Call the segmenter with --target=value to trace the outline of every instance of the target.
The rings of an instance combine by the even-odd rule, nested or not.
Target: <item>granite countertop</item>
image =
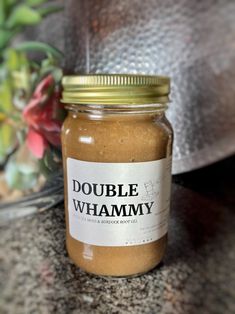
[[[142,276],[130,279],[108,279],[89,275],[78,269],[69,259],[65,249],[65,232],[64,209],[62,204],[44,212],[12,221],[0,228],[0,314],[10,313],[14,314],[29,313],[93,313],[140,313],[185,314],[194,313],[235,314],[235,187],[233,175],[235,168],[235,160],[233,158],[219,164],[200,171],[176,177],[174,181],[172,195],[172,206],[169,235],[169,245],[163,264],[152,271]]]

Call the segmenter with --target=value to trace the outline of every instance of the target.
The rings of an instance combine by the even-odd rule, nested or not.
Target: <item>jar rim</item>
[[[62,82],[63,89],[61,102],[65,103],[80,104],[92,104],[115,105],[133,105],[154,104],[156,103],[165,105],[169,101],[170,85],[170,78],[165,76],[142,75],[128,74],[90,74],[86,75],[69,75],[63,77]]]

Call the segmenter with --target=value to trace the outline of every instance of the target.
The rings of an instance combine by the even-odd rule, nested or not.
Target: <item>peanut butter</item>
[[[159,194],[164,193],[151,187],[153,180],[149,183],[147,178],[141,186],[138,174],[128,177],[127,181],[120,179],[114,183],[116,178],[112,178],[112,172],[119,177],[119,170],[114,169],[116,165],[122,169],[130,165],[131,173],[135,174],[135,169],[140,172],[142,167],[156,167],[151,162],[163,162],[167,159],[169,168],[172,146],[172,128],[166,119],[162,108],[154,107],[138,110],[138,103],[134,109],[121,109],[118,104],[112,105],[114,109],[100,105],[91,107],[73,103],[69,108],[69,112],[63,126],[62,135],[62,145],[64,168],[65,196],[66,231],[66,244],[69,255],[76,265],[86,271],[94,274],[110,276],[129,276],[144,273],[158,265],[162,259],[165,251],[167,239],[167,225],[165,212],[156,227],[148,225],[145,230],[142,226],[143,235],[130,235],[128,230],[135,230],[133,226],[140,223],[149,217],[158,217],[165,210],[167,215],[167,209],[161,208],[154,214],[155,208],[163,197]],[[149,190],[148,183],[152,194],[141,198],[138,203],[133,203],[140,193],[142,186],[146,188],[147,194]],[[91,170],[92,180],[88,182],[87,177],[93,164],[100,172],[100,176],[94,177]],[[129,234],[124,243],[118,239],[117,227]],[[160,238],[151,237],[146,234],[155,235],[155,228],[163,228],[159,234]],[[102,168],[108,177],[107,183],[102,181]],[[108,230],[104,237],[99,235],[97,230]],[[74,233],[80,238],[83,231],[84,242],[75,237],[70,235]],[[97,236],[97,241],[103,241],[104,245],[94,245]],[[70,161],[76,165],[69,170]],[[75,167],[82,170],[77,175]],[[104,167],[112,165],[107,172]],[[73,191],[73,198],[69,200],[69,196]],[[71,219],[75,220],[71,228]],[[169,190],[165,195],[168,199]],[[98,234],[92,234],[95,229]],[[121,233],[119,237],[125,237]],[[121,178],[125,175],[120,173]],[[96,198],[97,202],[91,201]],[[115,204],[118,199],[119,205]],[[164,177],[164,170],[163,175],[158,178]],[[85,224],[84,231],[82,226]]]

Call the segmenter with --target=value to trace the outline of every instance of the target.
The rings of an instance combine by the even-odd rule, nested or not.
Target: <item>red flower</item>
[[[29,128],[26,140],[27,145],[31,152],[38,158],[42,158],[44,154],[46,148],[51,144],[54,146],[60,146],[60,137],[61,121],[59,121],[57,117],[60,104],[59,100],[60,98],[60,91],[55,85],[54,79],[52,75],[49,75],[43,79],[37,87],[33,94],[33,95],[27,106],[23,109],[23,116]]]

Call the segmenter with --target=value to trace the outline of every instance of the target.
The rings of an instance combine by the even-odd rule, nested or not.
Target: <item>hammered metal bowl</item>
[[[216,161],[235,152],[235,19],[235,2],[231,0],[216,1],[212,0],[203,1],[185,0],[150,0],[146,1],[136,0],[121,0],[117,1],[97,0],[67,0],[65,4],[65,65],[67,73],[136,73],[169,75],[172,79],[171,105],[168,112],[168,116],[173,125],[175,133],[173,171],[175,174],[198,168]]]

